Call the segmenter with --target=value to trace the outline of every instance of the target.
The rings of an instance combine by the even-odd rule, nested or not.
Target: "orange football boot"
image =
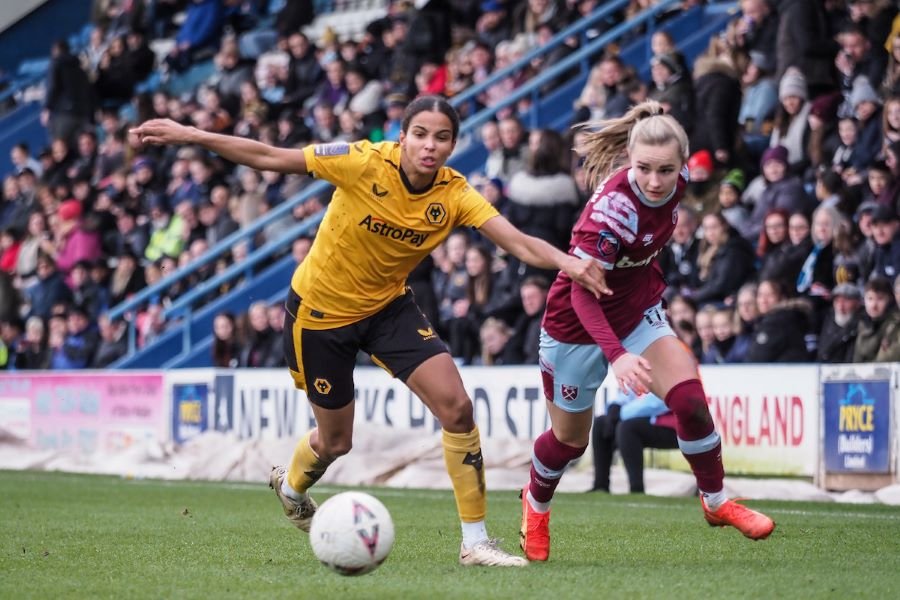
[[[527,559],[531,561],[547,561],[549,556],[550,544],[549,521],[551,512],[539,513],[533,509],[527,499],[528,485],[519,493],[522,500],[522,518],[520,532],[520,545]]]
[[[775,522],[764,514],[748,508],[733,500],[728,500],[715,511],[711,511],[707,506],[701,494],[701,503],[706,521],[712,526],[722,527],[727,526],[732,526],[739,530],[743,535],[751,539],[758,540],[767,538],[775,528]]]

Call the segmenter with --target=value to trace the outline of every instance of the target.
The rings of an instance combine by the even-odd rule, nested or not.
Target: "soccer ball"
[[[329,498],[318,508],[312,520],[310,531],[310,543],[315,556],[327,567],[342,575],[361,575],[374,571],[387,557],[394,543],[394,529],[391,517],[385,506],[373,496],[360,492],[343,492]]]

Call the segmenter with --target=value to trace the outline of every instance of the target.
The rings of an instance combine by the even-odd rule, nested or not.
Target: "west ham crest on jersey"
[[[572,386],[564,384],[561,384],[560,391],[561,396],[564,401],[568,402],[572,402],[576,400],[578,396],[578,386]]]

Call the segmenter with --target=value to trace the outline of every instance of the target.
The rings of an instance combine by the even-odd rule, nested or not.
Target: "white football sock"
[[[726,501],[728,499],[723,487],[723,489],[718,492],[701,492],[704,498],[707,507],[714,512],[720,508]]]
[[[295,490],[289,485],[287,476],[282,480],[281,490],[284,495],[296,501],[303,501],[307,496],[307,494],[299,492]]]
[[[463,538],[463,546],[466,548],[471,548],[478,543],[479,543],[488,539],[485,522],[483,520],[475,522],[461,522]]]
[[[528,502],[532,509],[539,513],[547,513],[550,509],[550,502],[540,502],[534,499],[529,489],[526,496]]]

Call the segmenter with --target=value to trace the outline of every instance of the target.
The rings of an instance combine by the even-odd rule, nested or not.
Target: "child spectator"
[[[739,169],[731,169],[719,183],[718,194],[719,210],[730,226],[736,230],[743,237],[748,237],[750,226],[750,213],[747,208],[740,203],[741,194],[745,187],[745,180],[743,171]]]
[[[686,162],[689,172],[689,179],[687,191],[682,203],[701,216],[708,214],[716,207],[718,194],[718,190],[713,177],[715,169],[712,154],[706,149],[693,153]]]

